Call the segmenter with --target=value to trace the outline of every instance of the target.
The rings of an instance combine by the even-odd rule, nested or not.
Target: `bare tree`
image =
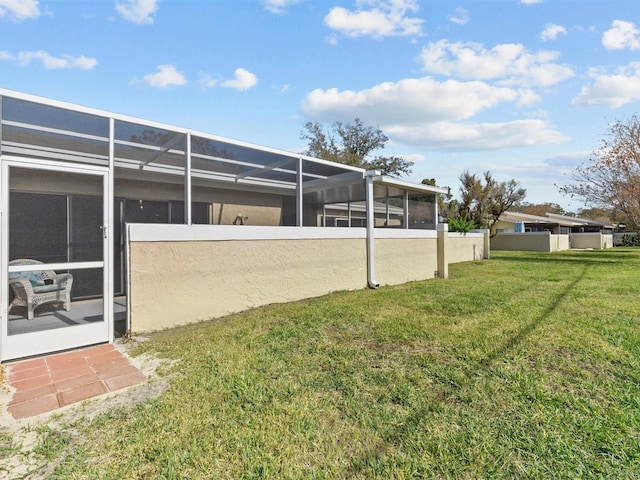
[[[633,115],[627,122],[617,121],[609,126],[608,138],[603,140],[600,148],[592,153],[590,160],[586,163],[576,168],[572,175],[573,182],[559,188],[562,193],[581,199],[586,205],[611,211],[615,219],[625,223],[628,228],[636,230],[640,227],[640,117]]]
[[[300,138],[308,142],[307,150],[303,153],[311,156],[349,165],[361,167],[370,170],[380,170],[383,175],[388,175],[397,177],[410,174],[413,163],[398,156],[372,156],[372,152],[384,148],[389,139],[379,128],[364,125],[360,119],[356,118],[353,122],[335,122],[325,131],[319,122],[306,122]]]

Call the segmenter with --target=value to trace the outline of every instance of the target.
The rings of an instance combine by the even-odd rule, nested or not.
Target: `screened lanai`
[[[2,161],[0,200],[3,214],[1,226],[3,283],[1,309],[3,321],[0,360],[110,340],[126,327],[127,277],[126,224],[247,225],[258,226],[363,227],[367,225],[367,184],[371,184],[372,227],[417,228],[435,229],[437,221],[436,195],[443,189],[409,184],[366,172],[361,169],[172,126],[0,89],[0,157]],[[66,282],[52,277],[65,274],[71,280]]]

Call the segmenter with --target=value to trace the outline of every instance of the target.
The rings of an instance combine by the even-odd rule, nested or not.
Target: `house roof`
[[[500,217],[500,221],[502,221],[510,223],[514,223],[519,221],[527,223],[546,224],[552,224],[556,225],[559,224],[565,226],[571,226],[572,223],[562,221],[552,220],[547,217],[538,216],[519,212],[515,212],[505,211]]]
[[[549,218],[555,221],[561,220],[565,221],[571,221],[574,226],[598,226],[606,228],[613,228],[616,226],[612,224],[584,218],[567,216],[551,213],[545,213]]]
[[[614,225],[608,223],[587,219],[551,213],[545,213],[546,217],[527,214],[519,212],[515,212],[505,211],[500,217],[500,221],[511,223],[521,221],[526,223],[530,223],[565,226],[571,227],[578,226],[596,226],[606,228],[614,228]]]

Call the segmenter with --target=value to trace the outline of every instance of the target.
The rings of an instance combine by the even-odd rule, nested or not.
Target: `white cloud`
[[[335,45],[334,46],[338,44],[338,36],[334,33],[332,33],[326,37],[325,41],[331,45]]]
[[[567,29],[561,25],[553,24],[547,24],[544,29],[540,36],[541,40],[544,41],[556,40],[559,34],[567,35]]]
[[[454,12],[447,17],[452,22],[459,25],[466,25],[469,21],[469,10],[459,7],[454,10]]]
[[[579,165],[589,160],[592,152],[587,150],[583,151],[567,152],[555,155],[546,159],[544,163],[547,165],[565,170],[569,170],[573,171]]]
[[[372,124],[430,122],[457,119],[467,119],[485,109],[493,107],[503,102],[514,102],[520,100],[518,91],[508,88],[491,86],[482,82],[462,82],[450,80],[441,83],[430,77],[415,79],[405,79],[395,83],[390,82],[382,83],[371,88],[359,91],[330,89],[326,90],[317,89],[309,93],[302,103],[302,111],[306,117],[323,121],[331,121],[337,119],[351,119],[357,116]]]
[[[211,88],[217,85],[218,81],[214,79],[209,75],[205,74],[206,75],[202,75],[201,80],[200,78],[199,83],[202,87],[207,88]]]
[[[9,53],[11,52],[4,51],[0,51],[0,61],[5,61],[10,60],[14,57]]]
[[[483,80],[496,80],[505,85],[523,85],[550,86],[574,75],[572,69],[566,66],[554,62],[559,56],[558,52],[549,51],[529,52],[520,44],[500,44],[488,50],[478,43],[464,42],[451,43],[447,40],[441,40],[430,44],[422,50],[420,57],[425,71],[429,73]]]
[[[234,79],[230,80],[222,81],[217,80],[211,77],[211,75],[202,75],[199,84],[205,88],[210,88],[218,86],[235,89],[239,91],[247,90],[257,85],[258,81],[257,76],[244,68],[239,68],[235,70],[235,73]],[[286,91],[288,89],[288,85],[283,87],[282,92]]]
[[[232,88],[241,91],[247,90],[255,86],[258,82],[257,76],[254,74],[243,68],[239,68],[235,70],[235,77],[233,80],[229,80],[219,83],[223,87]]]
[[[287,13],[289,7],[299,3],[300,0],[263,0],[263,5],[264,9],[272,13],[279,14],[283,14]]]
[[[628,66],[619,68],[615,74],[608,74],[598,69],[592,69],[590,76],[594,80],[592,84],[582,87],[581,91],[572,101],[572,105],[577,106],[589,106],[604,105],[613,108],[619,108],[631,102],[640,100],[640,62],[632,62]]]
[[[415,163],[425,162],[427,158],[426,155],[418,153],[409,153],[407,154],[402,154],[398,156],[400,156],[404,159]]]
[[[358,0],[356,4],[357,8],[354,12],[341,7],[333,7],[325,17],[325,24],[330,28],[338,31],[350,37],[370,36],[380,38],[390,36],[403,36],[422,35],[423,19],[408,16],[410,12],[417,12],[419,8],[416,0]]]
[[[173,86],[178,86],[186,84],[187,82],[186,78],[183,73],[178,71],[173,65],[159,65],[157,68],[158,72],[154,74],[148,74],[144,76],[144,82],[150,86],[162,88],[167,88]]]
[[[424,125],[408,126],[385,126],[384,132],[405,143],[432,150],[449,151],[475,151],[490,150],[546,144],[556,144],[569,140],[565,136],[553,129],[543,120],[528,119],[501,123],[471,123],[467,124],[450,122],[438,122]]]
[[[18,53],[17,58],[19,65],[23,66],[27,66],[33,61],[40,61],[46,69],[72,69],[89,70],[95,67],[98,63],[96,59],[86,57],[82,55],[78,57],[73,57],[69,55],[64,55],[60,57],[54,57],[44,51],[26,51]]]
[[[602,42],[605,47],[610,50],[618,50],[627,48],[631,50],[640,49],[640,29],[637,28],[634,23],[620,20],[614,20],[612,23],[612,28],[603,33]]]
[[[543,0],[520,0],[521,5],[522,4],[529,5],[540,3],[542,3]]]
[[[38,4],[38,0],[0,0],[0,18],[7,17],[13,20],[21,21],[27,19],[36,18],[41,14]]]
[[[157,4],[158,0],[121,0],[116,2],[115,9],[127,21],[138,24],[150,24],[154,22],[154,16],[158,8]]]
[[[567,139],[542,119],[528,119],[499,123],[475,123],[467,121],[480,113],[504,104],[528,104],[540,99],[530,91],[490,85],[479,81],[460,82],[452,79],[441,82],[429,77],[415,79],[405,79],[395,83],[387,82],[359,91],[331,89],[325,90],[317,89],[309,93],[301,104],[301,111],[306,118],[322,122],[345,121],[358,117],[368,124],[379,125],[393,141],[418,146],[430,150],[463,151],[486,150],[562,142]]]

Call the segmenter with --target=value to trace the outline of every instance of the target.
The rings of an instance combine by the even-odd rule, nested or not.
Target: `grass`
[[[47,454],[65,452],[52,478],[155,478],[159,479],[200,478],[364,478],[637,478],[640,462],[640,249],[552,253],[494,253],[492,260],[450,266],[450,279],[425,281],[371,291],[340,292],[307,301],[267,307],[220,320],[155,334],[140,350],[176,360],[166,371],[171,385],[160,397],[129,409],[115,410],[79,426],[82,440],[69,441],[64,432],[48,432]]]

